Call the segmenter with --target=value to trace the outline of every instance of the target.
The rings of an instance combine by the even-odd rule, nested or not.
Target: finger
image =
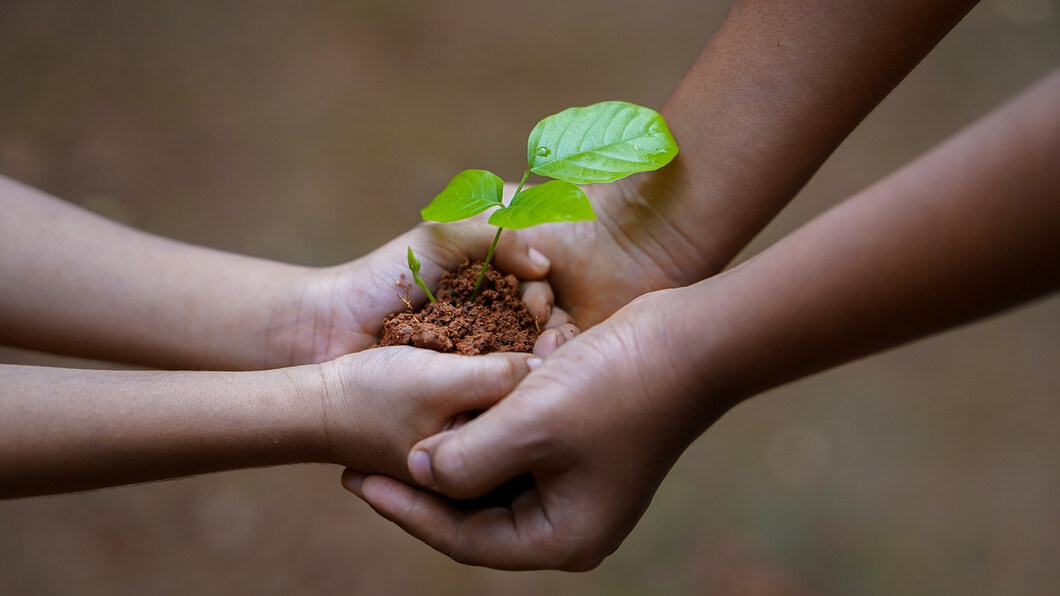
[[[361,491],[361,486],[366,475],[350,468],[346,468],[343,472],[340,480],[343,486],[350,492],[363,499]]]
[[[419,368],[419,376],[429,380],[428,391],[445,398],[447,407],[462,410],[484,410],[490,408],[512,391],[526,375],[541,362],[540,357],[515,352],[470,356],[425,352],[425,361]]]
[[[362,481],[360,496],[379,514],[438,551],[462,563],[509,570],[527,570],[557,567],[565,562],[555,555],[556,550],[546,547],[547,539],[552,532],[536,493],[522,496],[516,509],[497,507],[468,510],[451,501],[384,476],[370,476]]]
[[[567,311],[557,306],[552,305],[550,317],[543,327],[547,329],[560,327],[566,324],[570,324],[574,325],[574,321]]]
[[[544,328],[551,318],[551,314],[554,301],[554,295],[551,286],[547,282],[541,281],[530,281],[521,283],[522,299],[528,310],[535,321],[539,328]]]
[[[502,404],[488,411],[458,430],[445,432],[427,438],[415,445],[409,455],[407,464],[409,473],[417,483],[457,499],[468,499],[481,497],[515,477],[531,472],[533,467],[547,452],[548,436],[535,430],[532,419],[533,413],[525,413],[522,407],[506,407]]]
[[[542,358],[546,358],[554,352],[558,348],[577,335],[580,331],[577,327],[571,324],[566,324],[557,328],[547,329],[540,335],[533,348],[533,353]]]
[[[549,260],[542,254],[532,247],[514,230],[506,230],[501,235],[494,257],[497,268],[503,272],[513,274],[521,280],[536,280],[543,279],[548,273],[550,266]]]

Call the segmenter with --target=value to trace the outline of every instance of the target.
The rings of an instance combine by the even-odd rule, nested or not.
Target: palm
[[[311,320],[305,321],[307,348],[315,361],[327,361],[342,355],[369,348],[377,343],[384,318],[392,313],[402,311],[408,303],[418,307],[425,301],[422,291],[413,285],[405,258],[407,247],[411,247],[423,263],[422,276],[429,286],[435,286],[443,273],[456,266],[465,258],[481,258],[486,253],[481,239],[465,247],[465,228],[429,226],[417,228],[398,237],[358,260],[322,271],[308,295],[307,309]],[[479,229],[476,237],[487,238]]]
[[[411,247],[422,263],[421,276],[428,286],[435,288],[444,273],[457,267],[464,259],[484,259],[496,229],[481,223],[469,223],[418,226],[356,261],[318,271],[306,285],[300,297],[297,318],[292,324],[290,333],[296,336],[290,343],[295,346],[288,357],[288,364],[328,361],[339,356],[371,347],[377,343],[384,318],[391,313],[402,311],[408,304],[419,306],[425,302],[423,291],[413,285],[406,258],[406,247]],[[495,262],[498,268],[523,280],[540,279],[546,270],[531,262],[527,254],[527,246],[514,234],[507,234],[497,252]],[[533,302],[526,293],[528,304]],[[538,303],[542,294],[537,291]]]

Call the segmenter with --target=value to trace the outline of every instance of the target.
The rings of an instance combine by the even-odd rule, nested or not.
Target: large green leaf
[[[634,173],[657,169],[669,163],[678,152],[678,148],[662,116],[653,110],[627,102],[610,101],[579,108],[571,108],[543,119],[533,130],[528,140],[528,163],[531,170],[537,174],[578,184],[614,181]]]
[[[451,222],[466,219],[485,210],[502,204],[503,182],[501,178],[487,171],[481,170],[465,170],[456,175],[441,193],[437,195],[427,207],[421,210],[421,215],[424,220],[440,222]]]
[[[594,220],[595,216],[588,198],[582,190],[569,182],[555,180],[520,191],[508,206],[494,212],[489,219],[489,223],[502,228],[521,229],[544,223]]]

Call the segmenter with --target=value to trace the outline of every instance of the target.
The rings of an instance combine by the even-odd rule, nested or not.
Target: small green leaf
[[[423,220],[441,222],[451,222],[466,219],[485,210],[502,204],[503,182],[498,176],[483,170],[465,170],[455,176],[441,193],[437,195],[427,207],[421,210]]]
[[[421,268],[421,264],[415,256],[411,247],[408,247],[407,255],[408,263],[410,269],[414,276],[418,276]]]
[[[654,110],[627,102],[607,101],[580,108],[571,108],[545,118],[533,129],[528,140],[528,166],[535,174],[579,184],[614,181],[634,173],[658,169],[671,161],[679,150],[662,116]]]
[[[544,223],[594,220],[595,216],[588,198],[580,188],[569,182],[554,180],[540,185],[528,188],[518,193],[507,207],[498,210],[491,215],[489,223],[502,228],[521,229]]]
[[[421,264],[415,256],[411,247],[408,247],[407,256],[408,264],[413,276],[414,282],[422,289],[423,289],[429,301],[433,303],[436,302],[436,299],[419,274],[421,268]]]

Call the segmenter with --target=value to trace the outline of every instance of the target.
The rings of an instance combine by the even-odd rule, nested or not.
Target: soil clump
[[[482,266],[482,261],[471,262],[466,260],[456,269],[443,275],[436,293],[437,303],[427,303],[418,311],[409,310],[391,315],[384,320],[380,346],[407,345],[444,352],[474,355],[496,352],[531,352],[541,331],[520,297],[519,281],[513,275],[503,275],[490,265],[473,304],[468,302]]]

